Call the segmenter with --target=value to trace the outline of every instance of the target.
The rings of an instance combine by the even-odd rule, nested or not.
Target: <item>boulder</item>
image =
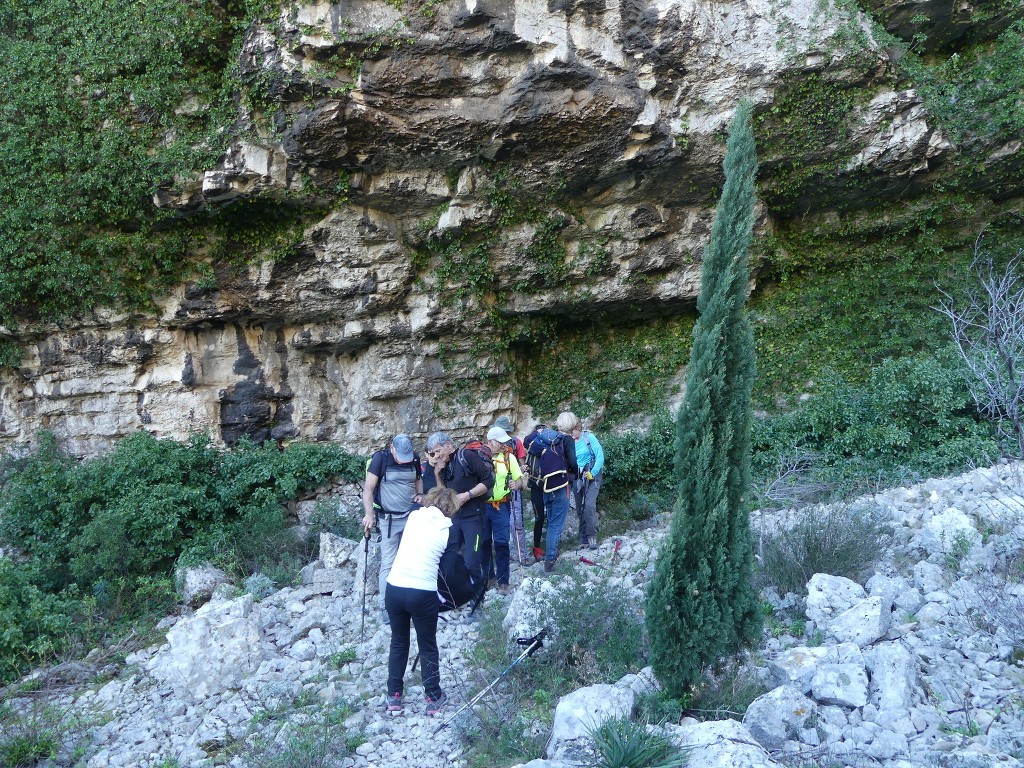
[[[743,718],[743,722],[760,745],[770,750],[778,750],[797,733],[809,727],[817,717],[817,704],[793,686],[781,686],[756,699],[748,706]]]
[[[546,749],[548,758],[559,759],[575,757],[580,750],[579,741],[589,741],[591,731],[610,719],[631,717],[635,702],[635,694],[630,688],[601,684],[577,690],[561,698],[556,706],[551,734]]]
[[[848,663],[840,664],[823,664],[815,673],[811,681],[811,696],[819,703],[851,708],[864,707],[868,700],[868,677],[863,665]]]
[[[862,648],[867,647],[883,637],[889,629],[891,613],[882,597],[872,596],[858,602],[832,619],[826,626],[826,632],[840,642],[850,642]]]
[[[255,672],[263,658],[260,642],[260,631],[253,610],[254,601],[252,595],[244,595],[234,600],[205,604],[193,616],[180,619],[167,634],[167,641],[147,664],[148,671],[157,679],[173,687],[179,696],[191,700],[201,700],[222,692],[240,687],[242,680]]]
[[[176,574],[175,581],[182,603],[191,607],[197,607],[211,599],[218,586],[222,584],[230,583],[230,577],[222,570],[210,564],[201,564],[180,569]]]
[[[912,705],[916,688],[916,666],[914,658],[908,649],[899,642],[887,642],[875,646],[864,653],[865,661],[871,676],[870,700],[878,708],[878,722],[882,723],[893,718],[903,717]]]
[[[668,725],[665,729],[670,739],[680,748],[687,750],[688,765],[703,768],[772,768],[779,765],[755,739],[747,726],[734,720],[727,720],[702,723],[688,718],[680,726]]]
[[[807,617],[819,625],[825,625],[837,615],[850,608],[866,596],[865,588],[850,579],[824,574],[815,574],[807,584],[808,591],[806,611]]]

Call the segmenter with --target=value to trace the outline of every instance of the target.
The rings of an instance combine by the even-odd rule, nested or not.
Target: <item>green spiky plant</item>
[[[751,243],[757,164],[749,104],[741,102],[731,124],[724,163],[725,183],[704,257],[701,294],[697,305],[700,316],[694,332],[685,399],[677,417],[675,471],[678,493],[669,534],[661,550],[648,594],[646,609],[654,671],[670,692],[681,695],[698,681],[704,669],[734,651],[753,643],[761,633],[756,591],[752,588],[752,550],[746,501],[750,480],[751,389],[755,373],[753,335],[745,309],[749,278],[746,254]]]

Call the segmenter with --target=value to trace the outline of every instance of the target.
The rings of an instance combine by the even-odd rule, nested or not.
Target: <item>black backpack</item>
[[[457,609],[477,598],[478,589],[457,547],[453,545],[449,545],[444,552],[439,563],[438,574],[438,591],[441,602],[439,610],[443,612]]]

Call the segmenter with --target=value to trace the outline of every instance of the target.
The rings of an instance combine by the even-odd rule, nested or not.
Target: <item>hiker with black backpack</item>
[[[579,520],[580,544],[593,550],[598,548],[596,502],[602,483],[602,471],[604,463],[604,450],[596,436],[588,430],[584,430],[581,420],[574,416],[575,423],[570,432],[574,442],[580,473],[573,485],[577,513]]]
[[[458,449],[451,437],[444,432],[435,432],[428,437],[426,454],[434,469],[438,485],[449,488],[457,493],[460,509],[452,520],[452,535],[461,548],[463,559],[479,591],[478,598],[482,596],[486,581],[482,566],[482,552],[484,540],[485,512],[485,500],[491,496],[494,484],[493,466],[487,447],[475,440]]]
[[[423,499],[423,487],[419,472],[420,463],[409,435],[399,434],[394,437],[389,448],[376,451],[368,462],[362,496],[364,516],[361,522],[367,537],[375,526],[380,526],[379,603],[383,622],[388,620],[387,613],[384,608],[384,598],[387,578],[400,544],[409,513]]]
[[[529,455],[535,458],[537,482],[543,493],[545,515],[547,524],[546,547],[544,555],[544,571],[549,572],[554,571],[561,537],[568,511],[570,487],[578,472],[574,442],[568,432],[575,424],[575,415],[564,411],[555,422],[559,430],[544,429],[533,433],[524,441]]]
[[[532,553],[536,562],[540,562],[544,555],[542,544],[544,540],[545,517],[544,508],[544,497],[540,479],[540,471],[539,454],[532,454],[527,450],[526,460],[529,497],[534,514],[533,537],[533,544]],[[524,448],[528,448],[531,443],[542,431],[547,429],[546,424],[540,423],[535,425],[533,429],[523,440]]]
[[[385,604],[390,618],[391,636],[388,666],[387,697],[387,712],[401,712],[404,708],[404,676],[410,652],[410,622],[415,629],[421,663],[427,715],[434,716],[441,712],[448,698],[440,686],[439,650],[435,639],[440,605],[438,590],[438,568],[451,535],[452,519],[459,510],[459,501],[456,493],[449,488],[435,487],[423,498],[423,506],[411,512],[405,527],[407,535],[403,537],[387,580],[385,595]]]

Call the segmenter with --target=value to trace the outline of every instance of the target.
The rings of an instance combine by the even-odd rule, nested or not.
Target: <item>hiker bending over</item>
[[[422,499],[423,488],[418,469],[419,457],[414,453],[411,439],[405,433],[393,437],[390,448],[375,452],[368,463],[362,498],[364,513],[362,523],[366,537],[378,522],[381,530],[379,586],[379,603],[385,621],[388,617],[384,609],[385,590],[388,574],[398,550],[409,513]]]
[[[602,471],[604,463],[604,451],[596,436],[591,432],[583,429],[582,423],[574,416],[575,424],[570,433],[575,442],[575,451],[580,474],[573,485],[577,513],[579,517],[580,544],[595,550],[598,546],[596,500],[602,484]]]
[[[428,436],[427,449],[428,460],[434,469],[438,485],[451,489],[457,493],[460,509],[452,520],[454,539],[461,548],[464,561],[481,595],[486,587],[485,574],[482,567],[486,499],[490,497],[494,484],[493,464],[477,449],[466,447],[457,449],[451,437],[441,431]]]
[[[532,434],[527,444],[528,454],[532,454],[536,460],[538,478],[537,482],[543,492],[544,506],[547,528],[544,572],[553,572],[558,555],[558,549],[568,510],[570,486],[578,473],[574,442],[567,433],[575,425],[576,417],[568,412],[562,412],[555,423],[559,431],[547,429]]]
[[[433,716],[440,712],[447,698],[440,686],[439,654],[436,639],[436,633],[440,603],[438,595],[438,565],[449,540],[452,517],[460,510],[457,494],[450,489],[438,487],[431,490],[424,498],[422,507],[411,512],[405,525],[405,532],[387,579],[385,601],[392,632],[388,664],[387,711],[396,712],[403,710],[404,676],[410,649],[410,622],[415,629],[422,666],[422,676],[427,704],[426,715]]]
[[[486,520],[483,553],[483,568],[490,584],[492,576],[496,579],[498,591],[506,595],[510,593],[510,562],[511,500],[513,491],[520,489],[523,475],[514,452],[514,442],[503,428],[492,426],[487,435],[487,443],[491,451],[495,477],[493,492],[486,507]]]

